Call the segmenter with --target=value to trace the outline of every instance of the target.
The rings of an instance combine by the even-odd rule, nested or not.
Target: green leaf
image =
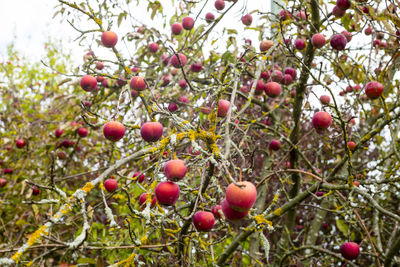
[[[345,235],[349,234],[348,233],[348,230],[349,228],[346,222],[342,219],[338,219],[337,221],[336,219],[336,224],[339,230]]]
[[[76,262],[81,263],[83,264],[84,263],[96,264],[97,263],[96,259],[86,258],[81,258]]]

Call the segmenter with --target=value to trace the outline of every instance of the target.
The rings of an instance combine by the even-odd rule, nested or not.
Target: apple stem
[[[242,170],[240,169],[239,181],[242,182]]]

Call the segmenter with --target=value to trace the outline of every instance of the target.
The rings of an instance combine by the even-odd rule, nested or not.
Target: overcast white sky
[[[71,42],[78,35],[67,22],[60,23],[60,18],[52,19],[53,15],[55,11],[54,7],[58,4],[58,0],[14,0],[10,1],[5,1],[0,9],[0,25],[2,25],[2,38],[0,38],[0,58],[4,58],[7,46],[11,43],[15,44],[17,49],[29,58],[40,59],[44,51],[44,44],[50,37],[54,39],[59,39],[63,40],[64,48],[72,50],[73,54],[77,60],[81,60],[85,49]],[[243,10],[239,10],[244,6],[239,4],[229,13],[232,14],[223,20],[230,20],[238,25],[238,30],[244,27],[240,22],[240,17]],[[259,9],[265,11],[270,6],[270,0],[262,1],[248,1],[247,10]],[[210,11],[217,14],[213,6],[214,1],[209,1],[208,6],[205,10]],[[172,0],[161,0],[165,9]],[[233,25],[228,23],[224,21],[224,25]],[[146,18],[141,20],[145,22]],[[138,2],[144,3],[143,0]]]

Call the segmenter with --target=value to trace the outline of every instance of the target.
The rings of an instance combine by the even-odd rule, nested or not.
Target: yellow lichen
[[[281,208],[279,208],[275,210],[274,213],[276,216],[280,216],[282,212]]]
[[[252,217],[256,220],[257,224],[269,224],[267,225],[272,226],[272,222],[264,218],[265,217],[261,214],[259,214],[259,215]]]
[[[86,184],[86,185],[81,189],[87,193],[89,193],[93,187],[93,184],[89,182],[87,183]]]

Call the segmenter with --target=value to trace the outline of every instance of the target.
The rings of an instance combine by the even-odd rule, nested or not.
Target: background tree
[[[55,14],[77,31],[76,44],[86,50],[82,63],[74,67],[60,43],[48,44],[46,57],[39,63],[30,63],[10,47],[7,61],[1,63],[0,148],[3,177],[0,181],[1,213],[1,265],[25,264],[30,265],[80,264],[84,265],[207,266],[323,266],[342,265],[391,266],[399,263],[400,235],[398,231],[399,144],[398,51],[399,20],[396,1],[356,1],[338,0],[335,5],[322,1],[287,1],[278,15],[264,10],[249,10],[247,1],[84,1],[72,2],[59,0]],[[259,38],[242,39],[249,32],[255,33]],[[232,25],[232,16],[241,26]]]

